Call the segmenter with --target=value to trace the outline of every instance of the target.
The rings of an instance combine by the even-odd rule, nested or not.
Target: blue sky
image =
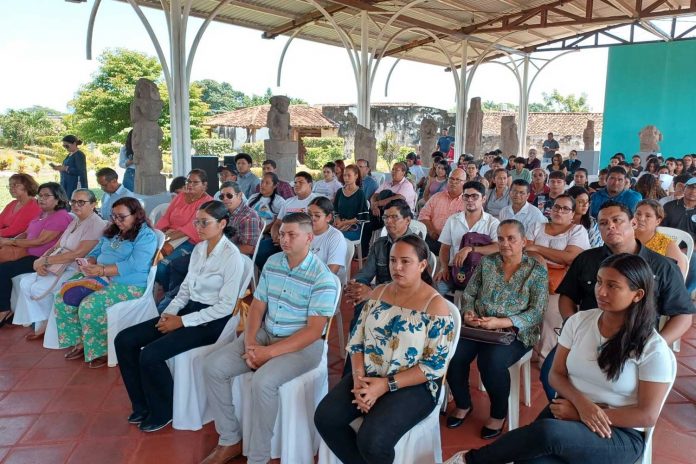
[[[57,0],[0,0],[0,55],[3,65],[0,75],[0,111],[42,104],[65,112],[67,103],[82,84],[88,82],[98,63],[85,58],[86,31],[93,0],[78,4]],[[265,89],[303,99],[313,104],[356,102],[355,82],[345,49],[295,40],[286,55],[281,88],[276,87],[277,62],[286,39],[263,40],[259,31],[216,23],[209,27],[199,47],[193,66],[192,79],[213,79],[230,82],[233,87],[246,93],[263,93]],[[388,97],[384,97],[384,81],[393,61],[386,60],[380,66],[372,94],[372,102],[411,102],[447,109],[454,108],[455,89],[452,76],[440,67],[402,61],[393,72]],[[541,92],[557,88],[562,94],[586,92],[593,111],[603,111],[607,50],[601,49],[570,54],[549,65],[537,79],[532,90],[532,101],[541,101]],[[143,26],[128,3],[111,0],[103,0],[97,19],[93,41],[93,58],[106,48],[124,47],[155,55],[155,51]],[[470,96],[480,96],[484,100],[518,103],[517,83],[512,74],[498,65],[486,65],[479,68],[471,86]],[[164,15],[160,11],[145,9],[146,13],[167,52]],[[189,43],[195,35],[201,21],[193,18],[189,26]]]

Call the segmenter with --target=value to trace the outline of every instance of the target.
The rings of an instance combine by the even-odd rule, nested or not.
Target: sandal
[[[88,367],[91,369],[95,369],[103,367],[107,365],[107,356],[103,356],[99,357],[94,359],[95,360],[90,361]]]
[[[25,340],[30,341],[38,340],[43,338],[44,336],[44,332],[39,333],[32,331],[25,335]]]
[[[73,347],[70,351],[65,354],[65,359],[68,360],[73,360],[82,358],[84,355],[84,347]]]

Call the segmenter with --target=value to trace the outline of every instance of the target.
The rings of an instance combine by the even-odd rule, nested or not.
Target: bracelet
[[[103,264],[101,267],[101,276],[105,276],[105,267]]]
[[[47,266],[49,265],[48,258],[48,257],[47,255],[44,259],[44,265]]]

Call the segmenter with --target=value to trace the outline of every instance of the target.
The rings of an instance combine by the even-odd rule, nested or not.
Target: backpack
[[[453,281],[452,280],[454,290],[464,290],[468,283],[476,268],[479,264],[483,255],[477,252],[470,252],[461,267],[452,266],[451,269]],[[465,247],[484,246],[492,243],[490,236],[475,232],[467,232],[462,238],[459,250]]]

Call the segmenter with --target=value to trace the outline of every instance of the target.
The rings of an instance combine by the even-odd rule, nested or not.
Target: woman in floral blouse
[[[439,392],[454,334],[454,324],[446,302],[434,289],[427,260],[429,251],[425,242],[417,236],[409,235],[396,240],[390,252],[390,270],[393,282],[375,288],[357,320],[346,349],[350,355],[353,369],[320,403],[315,414],[315,424],[323,439],[335,455],[344,463],[392,463],[395,455],[394,447],[402,436],[431,413],[436,406]],[[357,433],[348,425],[361,415],[364,420]]]
[[[488,256],[484,256],[464,291],[464,298],[462,306],[463,322],[469,326],[490,329],[514,328],[517,334],[516,340],[509,345],[483,343],[461,338],[447,374],[447,380],[457,405],[447,419],[447,426],[451,428],[458,427],[470,414],[473,409],[469,389],[470,365],[476,357],[482,381],[490,398],[490,415],[481,431],[481,437],[485,439],[493,438],[501,434],[507,414],[508,397],[510,392],[510,379],[508,369],[536,344],[540,337],[541,324],[548,299],[548,276],[545,264],[537,261],[524,253],[525,237],[524,225],[515,220],[505,220],[500,223],[498,230],[499,252]]]

